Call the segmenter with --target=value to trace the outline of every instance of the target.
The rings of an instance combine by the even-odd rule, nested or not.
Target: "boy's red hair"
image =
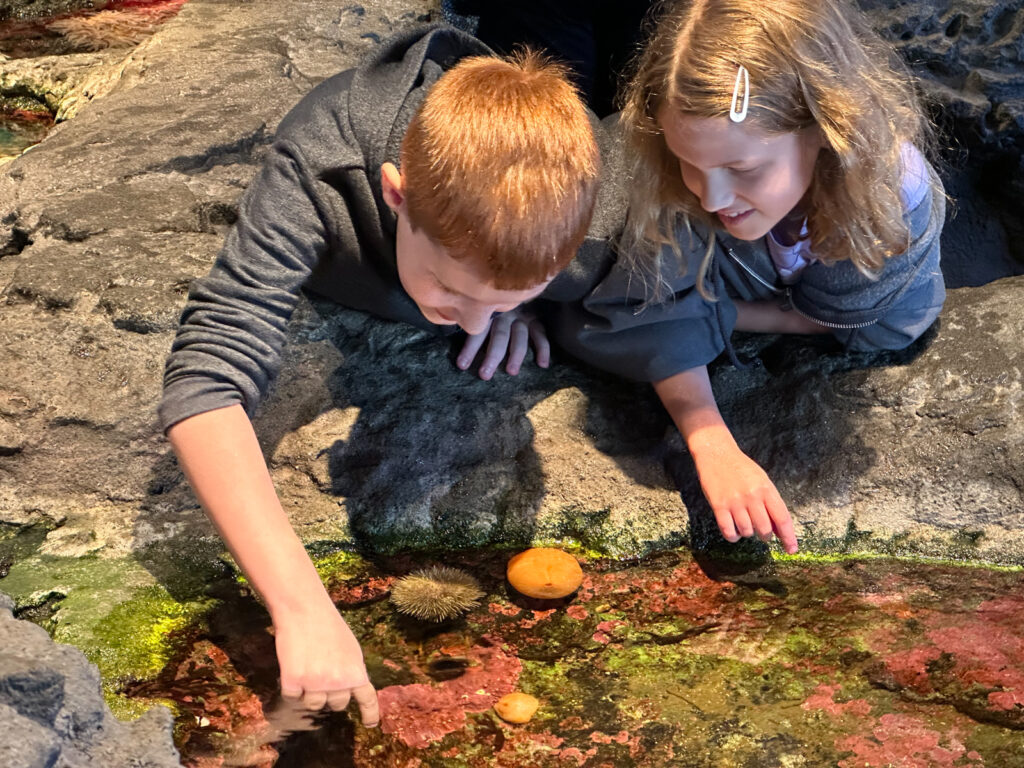
[[[454,258],[474,262],[483,276],[499,290],[526,290],[544,282],[568,265],[583,241],[591,219],[598,182],[600,159],[589,117],[564,68],[528,51],[508,58],[474,57],[462,60],[438,80],[411,121],[401,147],[401,164],[408,215],[413,229],[422,229]]]

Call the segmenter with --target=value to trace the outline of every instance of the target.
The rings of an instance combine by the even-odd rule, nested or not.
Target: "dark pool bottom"
[[[52,119],[48,116],[24,115],[13,115],[0,112],[0,158],[16,157],[29,147],[41,141],[52,127]]]
[[[208,618],[208,631],[193,631],[182,655],[154,681],[130,683],[124,691],[131,697],[172,699],[179,707],[178,740],[186,765],[195,766],[552,766],[622,766],[912,768],[979,766],[1017,768],[1024,760],[1024,573],[883,558],[826,562],[782,561],[725,577],[722,568],[673,552],[636,566],[594,562],[585,565],[585,582],[576,596],[555,606],[533,604],[506,592],[502,558],[465,557],[461,565],[480,579],[489,596],[463,620],[434,629],[399,617],[385,598],[392,577],[376,571],[332,585],[332,594],[363,645],[371,677],[380,691],[383,727],[369,731],[342,714],[319,715],[313,730],[286,733],[295,724],[276,698],[276,664],[265,612],[251,599],[228,595]],[[497,720],[490,706],[513,689],[532,693],[543,704],[528,724],[514,727]]]

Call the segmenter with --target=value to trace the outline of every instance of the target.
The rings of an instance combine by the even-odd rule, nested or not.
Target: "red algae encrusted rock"
[[[875,681],[899,691],[909,698],[923,698],[951,703],[959,709],[975,716],[1013,728],[1024,728],[1024,637],[1020,633],[1021,619],[1024,614],[1024,596],[1008,595],[983,602],[973,611],[950,613],[917,612],[914,619],[922,625],[923,640],[911,647],[896,652],[884,653],[885,641],[891,638],[891,633],[876,633],[872,639],[884,660],[873,676]]]
[[[391,686],[381,689],[378,694],[382,717],[381,726],[383,733],[392,735],[411,747],[424,747],[466,726],[468,713],[478,713],[491,709],[501,697],[514,691],[522,665],[519,659],[501,648],[498,643],[465,649],[464,656],[470,662],[464,674],[455,679],[437,684],[418,684]]]
[[[839,768],[887,768],[892,765],[901,768],[981,768],[986,765],[977,752],[969,751],[962,742],[963,734],[956,731],[943,733],[931,727],[921,719],[902,714],[893,713],[882,716],[869,736],[856,735],[839,740],[837,747],[853,752],[853,756],[840,761]]]

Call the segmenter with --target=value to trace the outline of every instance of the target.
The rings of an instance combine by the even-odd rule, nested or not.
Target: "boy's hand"
[[[376,692],[368,678],[358,640],[329,600],[326,607],[304,609],[300,615],[282,614],[274,616],[276,649],[281,673],[281,693],[284,698],[300,701],[306,708],[315,711],[327,706],[336,711],[344,710],[353,698],[358,703],[363,724],[374,728],[381,720]]]
[[[730,542],[736,542],[741,537],[758,536],[762,541],[769,542],[773,534],[777,535],[787,553],[794,554],[798,547],[790,513],[776,488],[762,468],[736,447],[727,452],[697,463],[697,468],[703,491],[714,513],[723,536]]]
[[[512,376],[519,372],[531,341],[534,347],[536,363],[543,368],[548,368],[550,361],[550,346],[542,323],[530,312],[520,307],[493,317],[487,330],[479,334],[469,336],[456,361],[457,366],[463,370],[468,369],[489,335],[490,339],[478,376],[485,381],[490,379],[503,359],[507,359],[505,370]]]

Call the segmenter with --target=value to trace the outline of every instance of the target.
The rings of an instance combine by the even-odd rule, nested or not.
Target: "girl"
[[[646,272],[697,240],[704,257],[693,265],[697,291],[715,306],[723,339],[733,330],[778,333],[830,333],[852,350],[899,349],[914,341],[936,319],[946,294],[939,266],[939,237],[944,217],[944,195],[940,182],[919,149],[928,130],[909,75],[892,52],[845,0],[686,0],[666,8],[628,88],[623,116],[634,181],[622,253]],[[789,553],[798,548],[789,512],[767,474],[738,448],[715,405],[705,365],[656,381],[655,388],[686,440],[720,529],[729,541],[756,534],[766,541],[776,533]]]

